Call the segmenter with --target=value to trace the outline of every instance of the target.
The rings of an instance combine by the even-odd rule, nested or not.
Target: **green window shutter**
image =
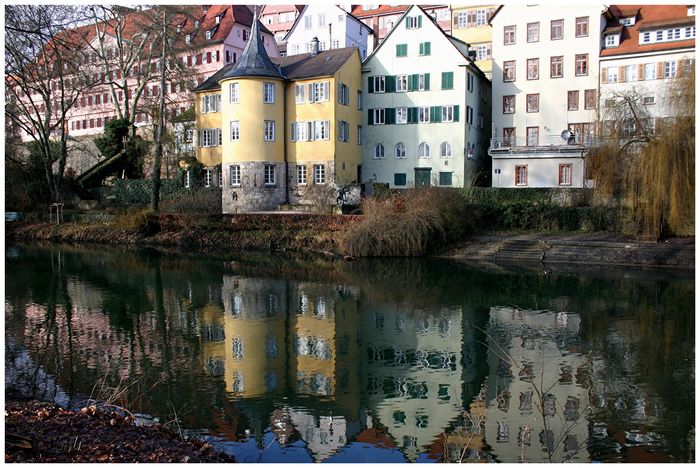
[[[385,78],[385,91],[388,92],[395,92],[395,85],[396,77],[392,75],[387,75]]]
[[[401,56],[401,46],[402,45],[398,44],[396,46],[396,56],[399,57]]]
[[[424,55],[430,55],[431,53],[431,44],[430,42],[426,42],[424,46]]]
[[[454,122],[458,122],[459,120],[459,105],[455,105],[454,107],[453,116],[453,120]]]
[[[436,122],[438,123],[442,121],[442,106],[435,106],[431,107],[431,120],[432,122]]]
[[[402,56],[407,56],[407,44],[402,44]]]
[[[426,91],[430,90],[430,75],[431,74],[427,73],[425,74],[424,75],[425,89]]]
[[[417,123],[418,118],[418,109],[415,107],[410,107],[412,108],[408,108],[407,113],[408,111],[408,123],[413,123],[413,124]]]
[[[368,79],[368,91],[369,93],[373,93],[374,91],[374,80],[372,76],[369,76]]]
[[[409,23],[410,17],[407,16],[405,20],[405,23],[406,29],[409,29]]]
[[[406,184],[406,174],[404,173],[395,173],[394,176],[394,185],[397,186],[405,186]]]
[[[453,77],[453,72],[448,72],[448,83],[449,89],[453,89],[454,88]]]
[[[413,75],[411,75],[412,87],[413,89],[411,90],[418,90],[419,86],[418,87],[419,81],[418,73]]]
[[[420,43],[419,46],[419,55],[424,55],[424,43]]]
[[[373,115],[373,109],[368,109],[368,125],[372,125],[374,124]]]
[[[386,120],[386,124],[395,124],[395,109],[393,108],[386,108],[385,110]]]
[[[418,28],[421,28],[422,26],[422,16],[418,16]]]
[[[452,172],[440,172],[439,175],[439,184],[442,186],[451,186],[452,184]]]
[[[435,106],[431,106],[430,109],[430,121],[431,123],[436,121],[435,114],[436,108]]]

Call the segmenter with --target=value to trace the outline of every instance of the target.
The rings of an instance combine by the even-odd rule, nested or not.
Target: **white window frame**
[[[229,85],[230,97],[230,103],[239,103],[240,101],[240,83],[232,83]]]
[[[396,159],[405,159],[406,157],[406,148],[404,143],[400,142],[395,145],[394,150],[394,155]]]
[[[263,91],[263,103],[274,104],[275,100],[275,87],[274,83],[268,82],[264,82],[263,85],[264,86]]]
[[[362,127],[363,126],[359,125],[357,127],[357,143],[358,145],[362,145]]]
[[[330,121],[313,121],[313,132],[314,140],[329,140],[330,134]]]
[[[419,107],[418,110],[419,117],[418,122],[421,123],[430,123],[430,107]]]
[[[419,74],[418,79],[418,90],[420,91],[424,91],[425,89],[425,75],[423,74]]]
[[[384,125],[385,123],[385,109],[383,108],[375,108],[374,110],[373,108],[373,113],[374,117],[373,122],[374,125]]]
[[[657,78],[657,67],[656,63],[648,63],[644,64],[644,79],[647,80],[653,80]]]
[[[314,164],[314,185],[325,185],[326,181],[326,172],[324,164]]]
[[[384,93],[385,91],[385,76],[375,76],[374,79],[374,92],[377,93]]]
[[[305,95],[306,85],[302,84],[296,84],[295,87],[295,100],[296,104],[303,104],[305,101]]]
[[[313,17],[310,15],[308,15],[304,17],[305,23],[305,29],[308,30],[312,29],[313,27]]]
[[[272,186],[276,184],[276,166],[268,164],[264,166],[264,186]]]
[[[296,165],[297,169],[296,173],[297,177],[297,185],[306,185],[307,183],[307,167],[304,165]]]
[[[229,168],[229,186],[241,186],[241,169],[240,165],[230,165]]]
[[[452,156],[452,148],[450,143],[446,141],[441,143],[440,148],[440,157],[443,158],[451,158]]]
[[[673,78],[677,76],[677,70],[676,61],[665,61],[664,64],[664,78]]]
[[[397,75],[396,78],[396,92],[407,92],[408,90],[408,75],[403,74],[405,75]]]
[[[407,119],[408,111],[407,113],[408,108],[406,107],[397,107],[395,110],[395,123],[398,124],[407,124]]]
[[[240,121],[230,121],[230,141],[240,141]]]
[[[362,110],[362,91],[358,90],[357,93],[357,108],[358,110]]]
[[[638,80],[637,71],[638,66],[635,64],[632,65],[627,65],[625,68],[625,81],[628,82],[633,82]]]
[[[454,120],[454,107],[453,105],[450,105],[446,106],[442,106],[441,115],[442,119],[440,120],[443,122],[453,122]]]
[[[421,159],[427,159],[431,157],[430,150],[430,146],[429,144],[425,142],[421,142],[418,147],[418,158]]]
[[[619,82],[619,68],[616,66],[610,66],[612,67],[607,67],[607,82],[610,83],[615,83]]]
[[[381,143],[376,143],[373,150],[373,155],[374,159],[385,159],[385,152],[384,145]]]
[[[263,131],[264,141],[269,142],[274,142],[276,133],[275,128],[275,121],[271,120],[264,120],[263,127]]]

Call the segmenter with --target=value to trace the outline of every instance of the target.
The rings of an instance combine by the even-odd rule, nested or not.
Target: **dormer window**
[[[688,6],[687,11],[687,16],[695,16],[695,6]]]
[[[200,21],[198,20],[197,19],[194,23],[194,27],[197,28],[199,28],[200,24]]]
[[[619,45],[620,34],[612,34],[611,35],[607,35],[605,38],[605,47],[608,48],[620,46]]]
[[[248,37],[248,32],[247,30],[243,30],[243,41],[247,41]]]
[[[213,30],[209,30],[205,32],[206,40],[211,40],[213,35]]]
[[[187,34],[185,38],[185,41],[187,45],[190,45],[191,43],[191,34]]]
[[[215,17],[217,18],[215,20],[216,24],[220,24],[221,21],[224,15],[225,14],[221,14]]]
[[[180,33],[182,29],[182,25],[178,24],[176,27],[176,32],[179,33]]]
[[[628,17],[622,18],[619,19],[619,24],[625,26],[629,27],[634,25],[635,23],[635,18],[633,15],[632,17]]]

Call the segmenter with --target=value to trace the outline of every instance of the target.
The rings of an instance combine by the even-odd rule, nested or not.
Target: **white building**
[[[632,136],[637,130],[638,120],[643,120],[642,124],[648,125],[647,130],[653,130],[656,120],[671,116],[672,112],[668,104],[667,93],[672,80],[694,65],[696,28],[694,6],[678,5],[623,5],[610,7],[611,21],[603,32],[604,41],[600,59],[601,92],[600,105],[604,132],[612,132],[615,125],[620,125],[615,134]],[[635,108],[640,110],[641,119],[636,119],[630,114],[628,119],[617,104],[623,97],[635,99]]]
[[[372,34],[372,30],[367,26],[338,5],[312,4],[304,7],[284,39],[287,45],[286,52],[288,56],[311,52],[313,48],[312,39],[317,38],[319,42],[319,50],[335,49],[354,46],[358,48],[362,59],[367,56],[368,44],[368,36]]]
[[[363,64],[364,102],[362,143],[363,147],[362,182],[388,183],[391,188],[402,188],[431,185],[461,187],[471,186],[482,168],[479,163],[486,160],[491,109],[490,102],[490,82],[469,57],[468,44],[446,35],[434,19],[419,6],[413,5],[404,14],[389,33]]]
[[[606,25],[605,6],[592,4],[573,7],[566,5],[509,5],[498,8],[491,19],[493,34],[493,59],[492,82],[493,122],[491,146],[489,152],[492,158],[492,185],[498,187],[583,187],[585,182],[585,158],[597,118],[598,88],[598,64],[602,33]],[[567,129],[573,134],[564,141],[561,134]]]

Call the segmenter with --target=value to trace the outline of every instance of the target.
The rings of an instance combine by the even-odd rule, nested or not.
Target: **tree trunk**
[[[159,105],[157,135],[157,143],[155,153],[154,164],[151,176],[152,185],[151,202],[151,209],[155,212],[159,212],[161,166],[162,160],[165,124],[164,122],[165,94],[165,85],[166,71],[165,62],[167,46],[166,28],[165,13],[163,13],[163,29],[161,33],[162,48],[160,62],[160,80]]]

